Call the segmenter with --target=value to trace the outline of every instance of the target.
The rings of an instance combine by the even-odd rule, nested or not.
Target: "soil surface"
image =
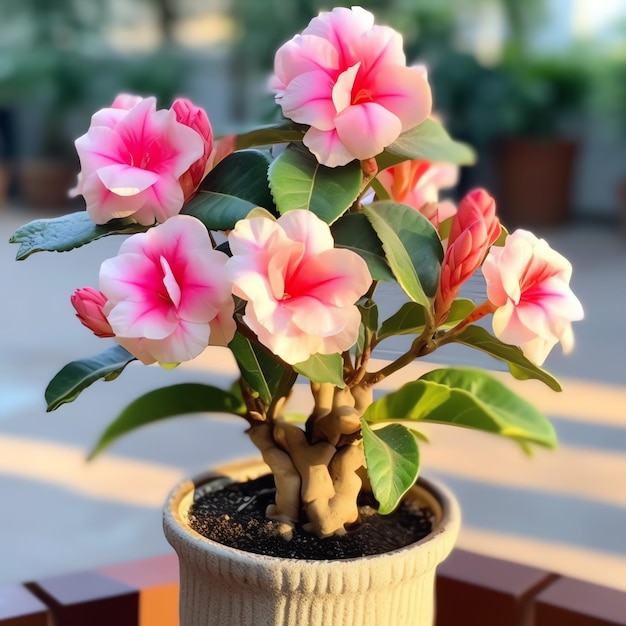
[[[382,516],[377,513],[375,500],[364,497],[359,503],[361,520],[350,528],[348,534],[321,539],[297,525],[289,542],[280,535],[279,523],[265,518],[266,507],[274,501],[274,483],[271,475],[243,483],[233,483],[213,491],[203,489],[197,493],[189,514],[190,526],[200,534],[219,543],[248,552],[286,558],[325,560],[347,559],[383,553],[398,549],[424,538],[432,530],[434,513],[429,509],[419,509],[416,505],[402,504],[390,515]]]

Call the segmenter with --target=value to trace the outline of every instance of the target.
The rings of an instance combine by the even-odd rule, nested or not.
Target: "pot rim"
[[[286,558],[249,552],[225,545],[205,537],[189,526],[186,515],[196,490],[215,478],[231,478],[235,480],[243,480],[255,478],[265,473],[270,473],[269,467],[259,458],[254,457],[219,465],[215,469],[203,472],[176,485],[169,494],[163,510],[163,526],[168,541],[175,547],[176,540],[190,542],[201,550],[209,550],[218,557],[232,559],[242,562],[254,563],[267,560],[273,562],[288,561],[306,568],[314,567],[321,568],[345,568],[364,560],[385,560],[394,555],[405,553],[423,546],[440,542],[444,532],[452,533],[456,539],[461,522],[461,510],[457,499],[451,491],[437,480],[420,477],[411,489],[417,499],[433,508],[436,517],[432,531],[425,538],[392,551],[360,557],[343,559],[308,559]]]

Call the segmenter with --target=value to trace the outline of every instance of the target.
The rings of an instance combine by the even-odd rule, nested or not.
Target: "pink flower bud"
[[[202,181],[207,171],[207,164],[213,148],[213,134],[211,125],[208,117],[204,109],[195,105],[189,100],[185,98],[179,98],[172,104],[172,109],[175,113],[178,122],[196,131],[202,137],[204,144],[204,148],[203,155],[189,167],[189,168],[179,179],[184,193],[185,201],[189,200],[193,195]]]
[[[107,301],[106,296],[99,291],[89,287],[77,289],[71,297],[71,302],[76,311],[76,315],[82,324],[92,331],[96,336],[104,338],[116,336],[103,312],[103,308]]]
[[[496,215],[496,208],[494,199],[483,189],[477,189],[468,193],[460,203],[456,217],[452,222],[449,237],[449,246],[477,217],[477,213],[481,214],[487,230],[487,237],[489,241],[487,248],[493,244],[499,236],[502,228]]]
[[[458,295],[461,285],[480,267],[489,249],[499,236],[501,231],[500,223],[495,214],[495,201],[483,190],[479,189],[468,193],[459,205],[457,213],[452,220],[448,244],[442,265],[439,288],[435,300],[435,315],[438,324],[444,321],[448,314],[451,306]]]

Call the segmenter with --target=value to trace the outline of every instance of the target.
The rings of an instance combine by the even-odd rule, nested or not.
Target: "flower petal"
[[[375,102],[369,102],[351,106],[338,115],[335,121],[338,137],[350,154],[360,160],[364,160],[378,155],[399,136],[402,130],[401,120],[394,114]]]

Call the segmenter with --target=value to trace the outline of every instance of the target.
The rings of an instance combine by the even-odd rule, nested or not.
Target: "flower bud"
[[[185,98],[179,98],[172,104],[172,110],[175,112],[177,121],[194,130],[202,137],[204,144],[204,148],[203,155],[189,167],[189,168],[180,178],[180,183],[184,193],[185,201],[189,200],[193,195],[202,181],[206,173],[208,160],[213,148],[213,134],[211,125],[208,117],[204,109],[195,105],[189,100]]]
[[[116,336],[103,312],[103,308],[107,301],[106,296],[99,291],[89,287],[77,289],[71,297],[71,302],[76,311],[76,315],[82,324],[92,331],[97,336],[103,338]]]
[[[439,288],[435,300],[435,315],[437,323],[444,321],[448,314],[451,306],[458,295],[461,286],[481,265],[489,249],[499,236],[501,231],[500,223],[495,214],[495,203],[492,197],[483,190],[479,189],[468,193],[459,204],[458,210],[452,220],[448,244],[442,265]]]

